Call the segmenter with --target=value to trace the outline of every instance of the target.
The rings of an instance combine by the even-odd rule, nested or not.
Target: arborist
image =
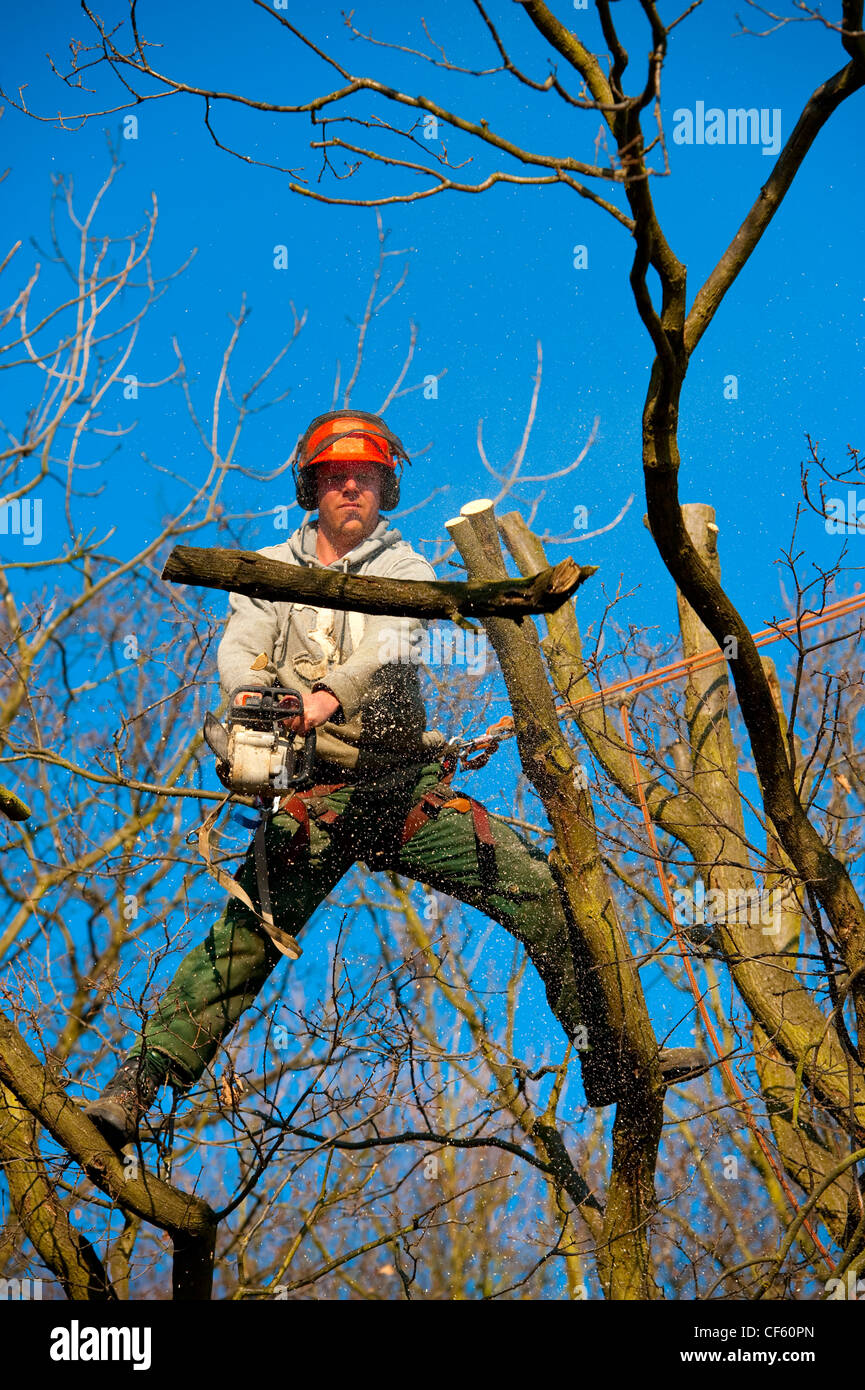
[[[551,1008],[572,1040],[580,1023],[579,1001],[562,901],[544,854],[450,783],[457,763],[440,733],[428,732],[416,663],[392,654],[409,652],[423,626],[416,619],[372,616],[232,594],[229,618],[217,652],[220,683],[227,697],[245,704],[259,691],[285,687],[303,695],[290,709],[293,736],[315,735],[311,785],[287,789],[238,872],[226,908],[205,939],[189,952],[119,1070],[86,1112],[118,1148],[136,1138],[139,1122],[165,1083],[182,1092],[199,1079],[242,1014],[252,1003],[283,954],[299,956],[295,937],[354,862],[397,872],[481,910],[522,942],[543,980]],[[259,553],[290,564],[405,580],[435,580],[435,571],[380,514],[397,507],[405,448],[380,417],[345,408],[316,417],[298,442],[294,465],[298,503],[318,518],[305,521],[287,541]],[[581,1056],[586,1097],[590,1105],[607,1105],[617,1098],[616,1077],[592,1067],[591,1038]],[[667,1076],[687,1073],[680,1054],[661,1054]]]

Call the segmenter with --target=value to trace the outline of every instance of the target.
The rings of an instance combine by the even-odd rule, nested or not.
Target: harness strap
[[[497,877],[495,855],[495,847],[488,813],[485,807],[475,799],[470,799],[473,824],[477,847],[479,875],[483,891],[489,892],[495,884]]]
[[[448,804],[448,796],[434,787],[423,794],[419,801],[409,812],[403,827],[401,842],[404,846],[412,837],[430,818],[438,814],[444,805]]]
[[[430,819],[438,815],[442,809],[449,808],[465,813],[471,811],[477,850],[479,875],[483,891],[489,892],[496,882],[495,846],[488,813],[483,804],[470,797],[460,795],[448,798],[447,793],[450,789],[446,781],[426,792],[408,814],[402,831],[402,845],[406,844]]]
[[[271,816],[270,811],[260,817],[253,839],[252,849],[261,911],[257,909],[247,893],[234,878],[213,862],[213,848],[212,835],[219,815],[230,798],[230,791],[207,817],[198,832],[198,848],[209,873],[222,888],[255,915],[280,952],[291,959],[299,959],[302,949],[294,936],[275,925],[270,892],[266,848],[266,832]],[[335,784],[319,784],[301,792],[295,793],[284,802],[278,803],[281,809],[298,822],[298,829],[291,841],[289,853],[293,854],[309,844],[310,817],[306,799],[325,796],[343,787],[345,783]],[[319,819],[331,825],[340,813],[328,810]]]
[[[212,833],[219,815],[229,799],[228,794],[206,818],[198,832],[198,847],[208,871],[215,880],[228,894],[241,902],[259,921],[279,951],[291,959],[298,959],[302,953],[302,949],[294,937],[275,925],[272,915],[264,849],[265,819],[261,820],[254,839],[254,855],[261,909],[257,909],[247,893],[235,879],[212,861]]]
[[[309,809],[300,794],[296,793],[280,804],[280,810],[291,817],[297,822],[298,828],[291,840],[288,854],[293,855],[310,844],[310,828]]]
[[[488,812],[482,804],[474,799],[470,799],[472,816],[476,837],[479,843],[486,847],[494,850],[494,844]]]
[[[280,804],[280,810],[298,822],[298,829],[291,841],[288,854],[293,855],[301,849],[310,846],[310,818],[331,826],[343,812],[332,810],[321,810],[313,803],[344,787],[346,783],[337,784],[318,784],[295,793]]]

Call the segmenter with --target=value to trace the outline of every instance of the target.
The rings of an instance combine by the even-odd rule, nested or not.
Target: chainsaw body
[[[219,760],[218,773],[224,784],[236,792],[267,797],[311,781],[315,742],[314,730],[305,735],[293,734],[288,722],[303,714],[303,698],[298,691],[282,686],[267,687],[240,687],[232,691],[224,725],[211,712],[206,715],[203,733],[206,741]]]

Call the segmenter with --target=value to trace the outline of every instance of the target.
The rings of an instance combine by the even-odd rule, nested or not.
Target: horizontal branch
[[[10,789],[0,784],[0,813],[12,821],[25,821],[32,815],[29,806]]]
[[[251,551],[178,546],[170,552],[161,577],[169,581],[235,592],[251,597],[387,616],[408,616],[426,619],[495,616],[516,619],[528,615],[555,611],[572,596],[578,587],[597,570],[596,566],[578,566],[570,557],[530,578],[480,582],[398,580],[345,574],[324,568],[292,566]]]

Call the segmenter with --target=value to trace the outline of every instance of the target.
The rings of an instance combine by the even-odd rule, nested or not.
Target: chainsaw
[[[208,711],[203,728],[203,737],[217,758],[217,775],[229,792],[251,794],[255,799],[260,811],[252,846],[259,903],[255,904],[243,886],[213,862],[211,836],[224,801],[206,819],[197,832],[199,849],[209,872],[221,886],[257,917],[279,951],[293,960],[302,954],[300,945],[290,933],[275,924],[269,884],[266,843],[268,827],[279,806],[282,792],[311,783],[316,742],[314,729],[304,736],[293,732],[289,723],[303,716],[303,696],[296,690],[276,685],[271,687],[240,686],[231,693],[225,724]]]
[[[316,741],[314,730],[303,736],[291,732],[290,722],[303,716],[303,697],[297,690],[279,686],[266,687],[239,687],[232,692],[225,724],[208,711],[203,728],[203,737],[218,759],[217,774],[224,785],[233,791],[269,799],[291,789],[311,782]]]

